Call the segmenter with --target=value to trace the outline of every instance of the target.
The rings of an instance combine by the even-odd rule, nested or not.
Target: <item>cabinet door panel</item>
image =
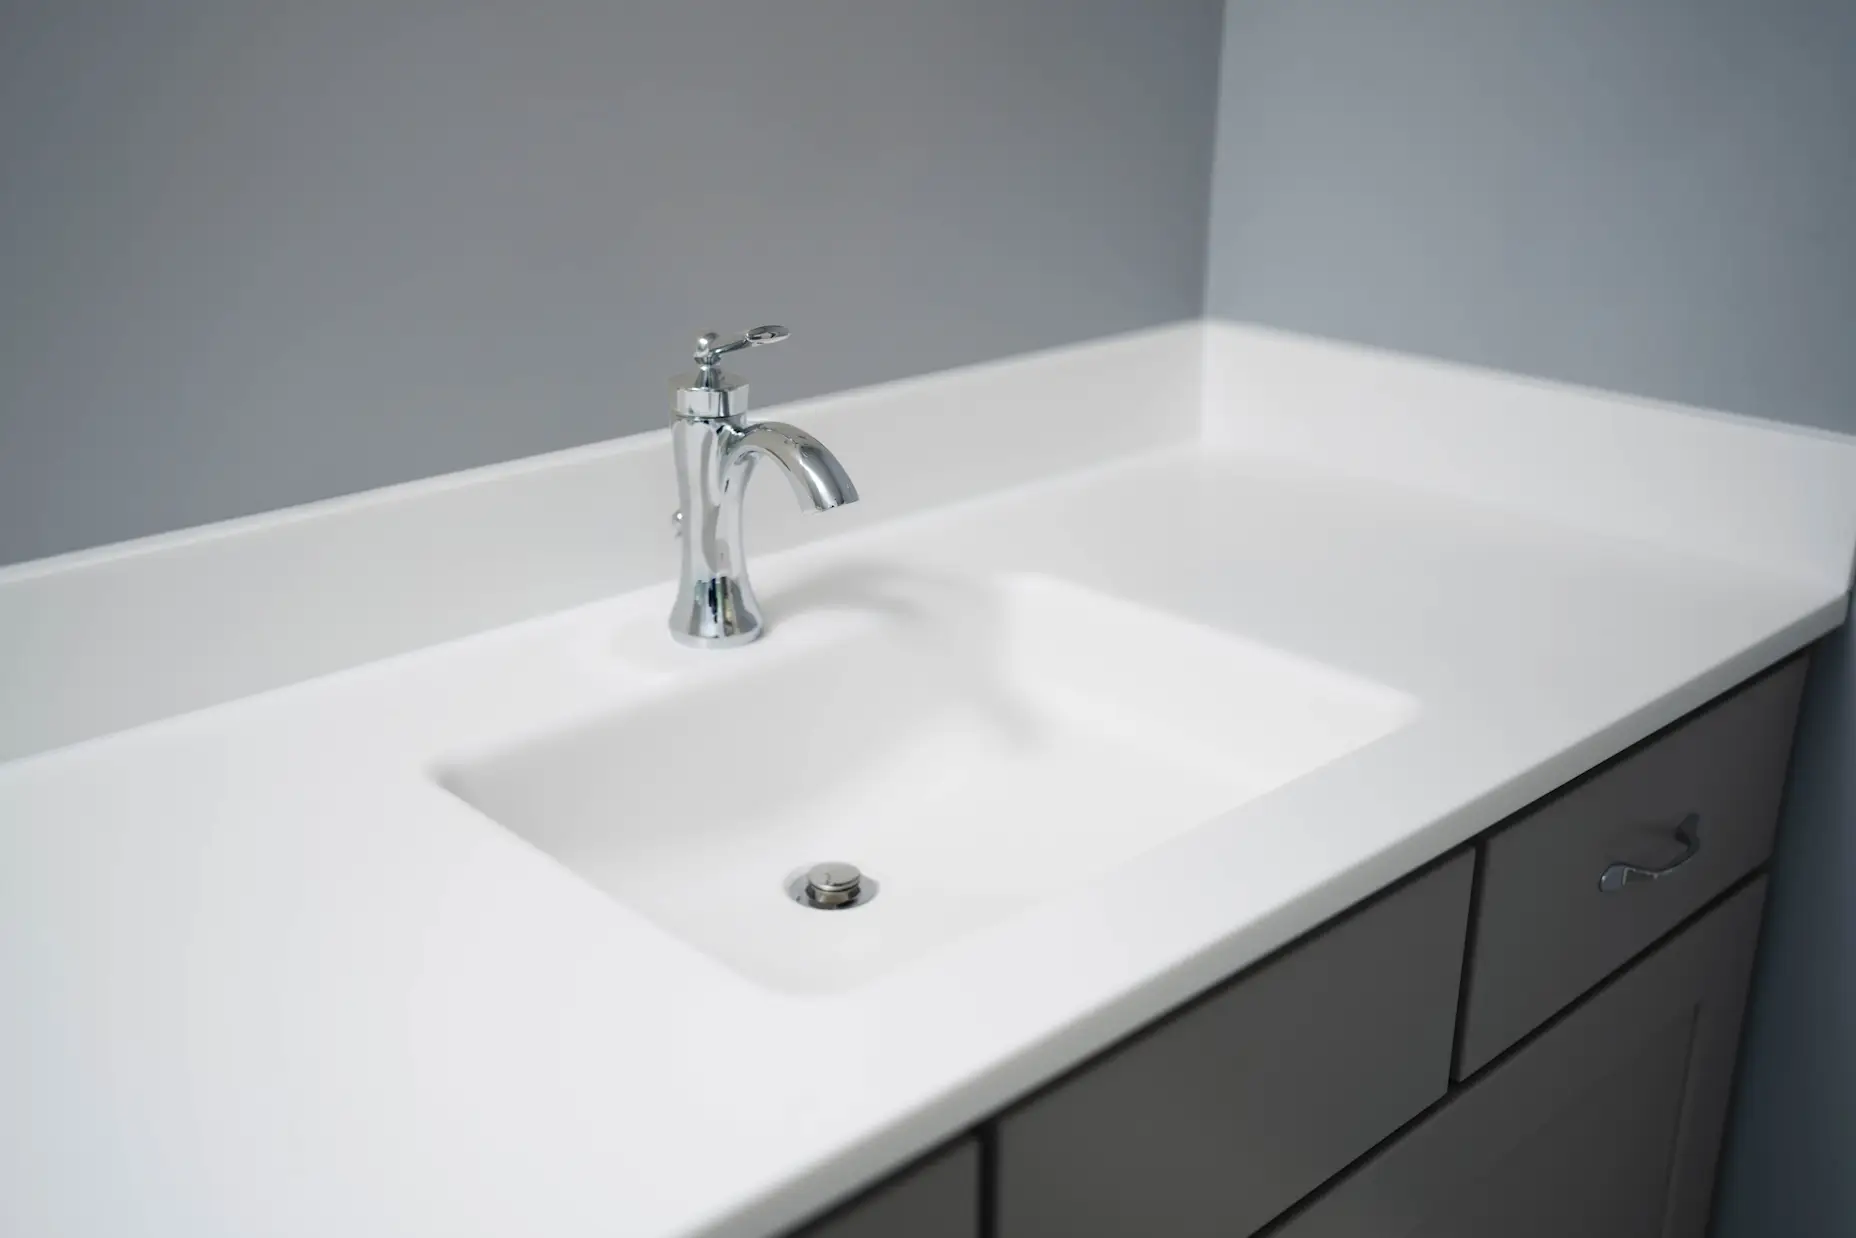
[[[1285,1222],[1271,1238],[1560,1238],[1702,1238],[1706,1229],[1716,1163],[1766,883],[1760,877],[1661,946],[1333,1185]]]
[[[1471,871],[1465,854],[1370,904],[1141,1035],[999,1120],[997,1238],[1238,1238],[1252,1232],[1443,1095],[1447,1081]]]
[[[1623,1055],[1611,1070],[1580,1084],[1581,1094],[1478,1178],[1460,1183],[1408,1238],[1567,1238],[1653,1238],[1660,1233],[1665,1189],[1680,1111],[1692,1021],[1685,1017],[1650,1033],[1634,1055]]]

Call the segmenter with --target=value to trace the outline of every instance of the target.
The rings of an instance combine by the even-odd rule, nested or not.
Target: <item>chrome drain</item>
[[[789,881],[787,888],[790,897],[803,906],[824,910],[842,910],[860,906],[872,900],[879,890],[875,880],[865,875],[854,865],[842,862],[823,862],[812,866]]]

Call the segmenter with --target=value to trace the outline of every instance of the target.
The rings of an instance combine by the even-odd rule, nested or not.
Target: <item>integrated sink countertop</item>
[[[857,560],[801,578],[785,595],[786,631],[724,657],[664,649],[656,623],[624,624],[611,652],[656,661],[664,674],[634,701],[479,756],[446,764],[441,783],[599,888],[750,978],[796,993],[838,990],[883,974],[920,953],[1071,888],[1383,735],[1413,715],[1412,700],[1231,635],[1041,575],[995,575]],[[888,891],[853,917],[808,915],[781,895],[795,872],[832,857],[855,862]]]
[[[667,583],[0,765],[0,1052],[2,1220],[16,1228],[226,1234],[770,1235],[966,1126],[1840,622],[1846,583],[1205,442],[1187,441],[756,558],[756,581],[772,627],[758,647],[721,653],[674,648],[663,631]],[[855,862],[883,884],[868,908],[820,914],[785,899],[786,877],[823,859]]]

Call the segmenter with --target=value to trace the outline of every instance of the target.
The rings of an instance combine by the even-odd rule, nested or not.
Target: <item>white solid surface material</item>
[[[795,581],[785,607],[802,612],[780,639],[717,655],[666,645],[656,611],[623,628],[613,651],[660,664],[666,673],[629,697],[616,692],[609,711],[477,757],[447,762],[441,784],[597,886],[751,979],[795,992],[832,991],[878,976],[934,946],[1113,869],[1179,834],[1381,736],[1414,712],[1409,698],[1227,634],[1043,576],[931,574],[872,563]],[[881,896],[849,915],[817,915],[785,896],[792,875],[824,860],[849,860],[879,882]],[[740,741],[711,743],[718,730]]]
[[[42,748],[58,733],[98,736],[0,767],[0,1232],[169,1235],[769,1235],[805,1219],[1840,623],[1855,543],[1856,449],[1849,441],[1214,324],[1191,332],[1193,376],[1142,371],[1163,349],[1121,352],[1121,431],[1105,417],[1089,454],[1011,477],[984,456],[995,420],[1011,443],[1039,438],[971,372],[840,399],[841,428],[870,454],[846,461],[868,498],[886,484],[925,497],[754,563],[771,629],[751,653],[691,653],[643,639],[668,610],[670,585],[630,579],[631,591],[105,736],[162,697],[142,684],[126,714],[93,684],[68,699],[38,671],[7,686],[12,738]],[[884,641],[884,611],[835,601],[896,580],[1000,591],[1011,624],[1060,609],[1079,615],[1078,650],[1102,624],[1127,628],[1115,666],[1157,683],[1104,682],[1072,712],[1062,666],[1017,669],[1066,769],[1093,743],[1127,767],[1185,763],[1188,784],[1153,823],[1093,820],[1104,850],[1018,904],[927,919],[923,938],[834,986],[784,984],[732,929],[704,942],[699,917],[632,900],[519,835],[574,819],[551,808],[519,826],[474,777],[534,808],[526,760],[569,760],[558,744],[657,721],[713,755],[713,796],[750,821],[793,787],[757,791],[790,727],[881,746],[899,735],[887,717],[863,733],[806,698],[805,684],[867,655],[874,682],[843,685],[866,712],[884,684],[957,695],[975,660],[962,653],[944,683],[916,682]],[[76,661],[135,597],[170,615],[290,617],[231,576],[286,546],[318,585],[370,529],[427,528],[460,487],[508,542],[563,521],[539,479],[588,467],[576,457],[491,479],[434,486],[0,575],[0,615],[31,617],[39,652]],[[1147,737],[1218,711],[1223,690],[1278,673],[1273,700],[1337,700],[1342,718],[1287,737],[1252,791],[1207,754],[1245,760],[1254,737],[1242,709],[1162,754],[1089,712],[1107,701]],[[626,744],[575,793],[610,787],[668,875],[681,865],[664,778],[683,754]],[[473,564],[461,536],[415,572],[442,613],[469,581],[529,580],[524,607],[595,590],[584,563],[547,569]],[[445,629],[382,553],[353,581],[337,663],[374,646],[366,616],[379,605],[397,636]],[[886,427],[932,425],[930,404],[957,389],[965,444],[926,452],[957,501],[938,508]],[[1069,379],[1114,368],[1086,348],[1039,373],[1045,438],[1061,437]],[[279,644],[232,633],[248,677],[279,684],[318,668]],[[672,564],[654,491],[614,554]],[[1704,517],[1697,527],[1663,520],[1627,483],[1634,466]],[[213,634],[177,625],[144,651],[206,658]],[[742,677],[769,676],[739,717],[719,679],[739,654]],[[1025,791],[1025,773],[994,768],[975,817]],[[963,860],[922,847],[893,871],[948,873]],[[1210,662],[1189,687],[1171,657],[1195,641]],[[870,907],[806,922],[854,924],[898,895],[889,884]],[[849,803],[868,807],[875,784],[845,782]],[[299,581],[275,564],[269,578],[292,599]],[[1174,432],[1182,398],[1199,435]],[[193,563],[170,580],[148,564]],[[913,771],[935,762],[900,745]]]
[[[1851,437],[1459,365],[1327,342],[1253,326],[1208,322],[1204,382],[1208,443],[1307,462],[1323,469],[1431,489],[1605,534],[1638,537],[1846,584],[1856,563],[1856,485],[1851,485]]]

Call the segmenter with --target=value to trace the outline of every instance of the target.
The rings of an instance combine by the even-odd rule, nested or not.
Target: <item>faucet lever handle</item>
[[[784,326],[771,324],[753,328],[734,340],[722,344],[720,333],[710,330],[703,333],[697,341],[693,359],[703,370],[713,370],[722,355],[745,349],[777,343],[788,338],[789,332]]]

